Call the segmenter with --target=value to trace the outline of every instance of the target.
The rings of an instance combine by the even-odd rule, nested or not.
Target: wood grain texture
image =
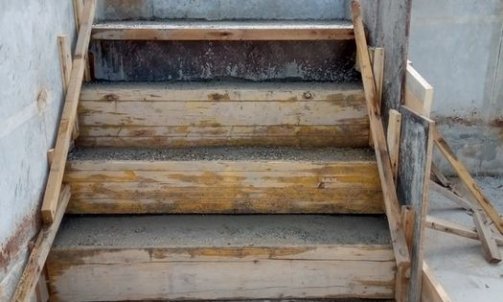
[[[55,238],[71,196],[70,188],[67,184],[62,190],[59,203],[54,222],[48,226],[44,226],[38,235],[33,248],[31,252],[27,263],[24,269],[17,287],[11,301],[14,302],[26,302],[33,294],[38,284],[39,278],[43,270],[52,245]]]
[[[433,95],[434,91],[432,87],[409,63],[407,67],[406,77],[405,100],[405,105],[416,112],[427,117],[430,117],[433,100]]]
[[[480,207],[484,210],[488,217],[491,219],[498,230],[503,234],[503,220],[498,211],[487,197],[483,193],[481,189],[472,177],[470,173],[458,158],[438,130],[439,129],[435,129],[435,145],[442,154],[443,156],[450,164],[456,172],[469,192],[475,199]]]
[[[433,134],[434,122],[428,119],[418,115],[406,107],[402,106],[400,112],[402,116],[400,148],[398,172],[397,177],[397,191],[399,199],[402,203],[411,207],[414,217],[411,252],[411,272],[408,297],[409,301],[420,301],[421,293],[423,254],[423,244],[425,220],[428,208],[429,198],[429,189],[433,144]]]
[[[218,40],[234,41],[251,40],[257,41],[264,40],[344,40],[354,39],[352,26],[349,22],[337,21],[326,22],[318,21],[224,21],[194,21],[146,22],[127,21],[97,24],[93,26],[92,38],[96,40],[100,39],[109,40],[180,40],[185,41]]]
[[[49,278],[52,295],[51,301],[114,301],[135,300],[260,299],[309,298],[335,298],[339,297],[370,298],[392,298],[393,292],[395,262],[391,247],[387,245],[318,245],[314,246],[271,247],[223,247],[201,248],[184,247],[148,248],[112,248],[100,247],[70,248],[57,248],[52,250],[48,263]]]
[[[449,297],[443,286],[439,282],[432,271],[426,263],[423,263],[423,285],[421,298],[421,302],[450,302],[452,301]]]
[[[493,237],[492,232],[488,224],[487,218],[483,210],[477,210],[473,212],[473,219],[481,244],[483,254],[485,258],[488,262],[493,264],[501,262],[502,258],[496,241]]]
[[[368,139],[368,120],[362,90],[357,86],[343,86],[339,89],[327,86],[275,85],[231,85],[218,88],[198,85],[174,85],[168,86],[138,83],[129,85],[108,85],[89,86],[83,89],[79,111],[80,135],[79,144],[87,146],[101,146],[138,147],[147,144],[160,147],[208,146],[233,145],[339,146],[344,147],[364,147]]]
[[[389,158],[389,156],[382,118],[378,113],[375,82],[368,53],[368,49],[361,12],[361,5],[359,0],[353,0],[351,3],[352,18],[354,26],[356,46],[357,46],[367,109],[374,146],[385,207],[385,212],[387,217],[391,235],[395,257],[397,262],[397,280],[395,294],[396,300],[402,301],[406,292],[406,276],[410,267],[410,258],[403,227],[399,202],[393,177],[393,173]]]
[[[138,161],[76,161],[69,161],[64,181],[71,185],[73,194],[72,200],[68,209],[68,213],[90,214],[167,213],[383,213],[383,205],[379,179],[375,162],[321,162],[287,161],[169,161],[158,162]]]
[[[88,0],[82,14],[82,20],[75,48],[75,53],[70,77],[70,81],[65,99],[62,116],[59,124],[58,131],[53,159],[50,170],[42,205],[42,217],[45,224],[51,224],[54,220],[59,198],[66,161],[71,141],[72,134],[76,119],[79,99],[82,83],[84,77],[85,57],[89,46],[91,27],[95,14],[96,0]]]
[[[368,31],[370,45],[384,48],[385,55],[384,62],[383,94],[382,111],[384,115],[382,120],[387,121],[387,115],[390,109],[398,110],[401,104],[403,104],[405,96],[405,82],[407,63],[407,56],[411,6],[412,0],[362,0],[363,20]]]

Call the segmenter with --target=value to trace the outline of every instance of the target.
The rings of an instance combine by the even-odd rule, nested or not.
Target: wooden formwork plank
[[[111,249],[102,247],[68,248],[57,247],[52,251],[48,264],[49,275],[53,299],[67,301],[168,300],[188,300],[209,299],[213,300],[311,298],[335,298],[339,297],[378,298],[388,299],[392,297],[395,265],[393,254],[390,246],[376,245],[335,245],[294,246],[284,247],[280,246],[232,247],[218,247],[194,248],[188,247],[166,248],[131,248]],[[140,277],[142,282],[136,282]]]
[[[405,105],[423,116],[430,117],[433,100],[433,88],[409,63],[407,66],[406,80],[405,97]]]
[[[389,117],[387,133],[387,142],[390,158],[391,166],[393,171],[395,182],[397,176],[398,168],[398,164],[400,148],[401,121],[401,115],[398,111],[391,109],[389,112]]]
[[[379,178],[375,162],[316,162],[294,161],[172,161],[155,162],[141,161],[79,161],[73,160],[68,163],[64,181],[72,186],[73,198],[68,209],[69,213],[86,214],[171,213],[360,213],[375,214],[384,213]]]
[[[398,199],[393,177],[393,171],[390,162],[388,149],[381,116],[378,113],[375,81],[372,71],[361,13],[360,1],[352,0],[352,14],[355,34],[355,38],[358,51],[360,66],[369,116],[371,132],[373,137],[374,145],[383,194],[386,213],[388,220],[394,250],[398,268],[399,279],[405,279],[405,275],[410,263],[410,258],[401,219],[401,213]],[[398,281],[397,290],[397,300],[401,301],[404,295],[402,283]]]
[[[42,272],[51,247],[60,225],[70,198],[70,188],[67,184],[62,190],[59,196],[59,205],[52,224],[48,226],[43,226],[37,237],[33,248],[30,254],[27,265],[25,267],[22,275],[12,299],[13,302],[25,302],[31,296],[37,285],[41,272]]]
[[[59,126],[57,135],[53,161],[50,170],[42,206],[42,217],[45,224],[51,224],[54,220],[60,194],[65,166],[77,113],[78,103],[84,74],[85,60],[85,55],[87,52],[90,40],[91,27],[95,14],[96,0],[88,0],[84,8],[82,21],[77,40],[74,59],[72,65],[73,66],[62,115]]]
[[[399,200],[404,204],[410,206],[414,216],[413,232],[412,243],[410,247],[411,253],[411,270],[410,283],[408,297],[409,301],[419,301],[421,294],[422,271],[423,255],[424,223],[428,208],[429,194],[429,189],[433,144],[433,132],[434,122],[422,116],[418,115],[406,107],[402,106],[400,111],[402,117],[399,162],[398,161],[397,189]]]
[[[442,285],[438,281],[429,267],[426,263],[423,263],[423,275],[422,279],[423,285],[421,299],[422,302],[452,302]]]
[[[293,21],[287,22],[255,21],[251,22],[247,21],[195,22],[176,21],[172,22],[132,22],[118,22],[97,24],[93,26],[92,38],[110,40],[183,40],[187,41],[214,40],[238,41],[243,40],[345,40],[354,39],[352,24],[345,22],[331,22]]]

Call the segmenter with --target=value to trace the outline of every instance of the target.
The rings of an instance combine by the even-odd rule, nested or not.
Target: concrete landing
[[[452,301],[460,302],[477,301],[502,301],[503,285],[503,263],[493,265],[486,262],[482,254],[480,242],[432,230],[427,230],[425,246],[425,253],[426,261],[448,294]],[[431,193],[430,198],[430,215],[468,226],[474,227],[472,217],[454,203],[437,193]],[[487,196],[493,203],[500,213],[503,213],[503,178],[485,177],[478,177],[477,181]],[[503,248],[499,247],[502,253]]]

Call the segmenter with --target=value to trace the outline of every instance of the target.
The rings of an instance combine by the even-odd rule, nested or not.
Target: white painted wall
[[[73,15],[72,0],[17,0],[15,1],[0,1],[0,182],[0,301],[6,301],[13,289],[24,262],[28,241],[35,233],[37,226],[37,217],[48,170],[46,152],[54,143],[57,122],[60,114],[62,101],[62,87],[57,42],[57,35],[66,34],[73,40],[75,29]],[[37,96],[42,89],[47,89],[48,95],[47,104],[37,104]]]

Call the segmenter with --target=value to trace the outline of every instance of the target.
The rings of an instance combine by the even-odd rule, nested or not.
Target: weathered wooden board
[[[407,65],[407,57],[411,4],[412,0],[361,0],[363,12],[363,19],[369,34],[369,44],[376,47],[383,47],[385,52],[384,69],[383,106],[384,121],[387,121],[387,115],[390,109],[399,109],[400,104],[403,104],[405,93],[405,81]]]
[[[400,110],[402,117],[399,162],[397,180],[397,191],[400,202],[406,205],[409,205],[414,213],[414,220],[411,251],[411,274],[409,286],[409,301],[420,301],[422,276],[423,251],[422,246],[425,221],[428,206],[429,190],[429,183],[431,167],[431,161],[433,145],[433,129],[434,125],[433,121],[418,115],[406,107],[402,106]]]
[[[377,169],[375,162],[322,162],[286,161],[168,161],[159,162],[139,161],[81,161],[75,160],[68,163],[64,181],[71,184],[73,195],[68,209],[68,213],[89,214],[165,213],[383,213],[382,194]]]
[[[126,21],[122,22],[115,22],[95,24],[93,28],[92,38],[108,40],[179,40],[187,41],[218,40],[235,41],[250,40],[256,41],[265,40],[346,40],[354,38],[352,23],[345,21],[249,21],[175,21],[165,22]]]
[[[114,301],[137,300],[171,300],[202,299],[206,300],[241,299],[330,298],[342,297],[367,298],[393,298],[395,262],[392,250],[389,245],[317,245],[315,246],[221,248],[223,247],[199,248],[109,248],[103,247],[65,248],[56,248],[52,250],[48,263],[50,285],[53,301]]]
[[[205,85],[177,85],[132,84],[130,85],[107,85],[89,86],[83,89],[79,110],[80,136],[79,144],[90,146],[142,146],[146,145],[176,147],[206,145],[286,145],[360,147],[367,145],[369,129],[365,103],[361,87],[350,85],[339,88],[325,85],[261,85],[248,85],[211,88]]]

